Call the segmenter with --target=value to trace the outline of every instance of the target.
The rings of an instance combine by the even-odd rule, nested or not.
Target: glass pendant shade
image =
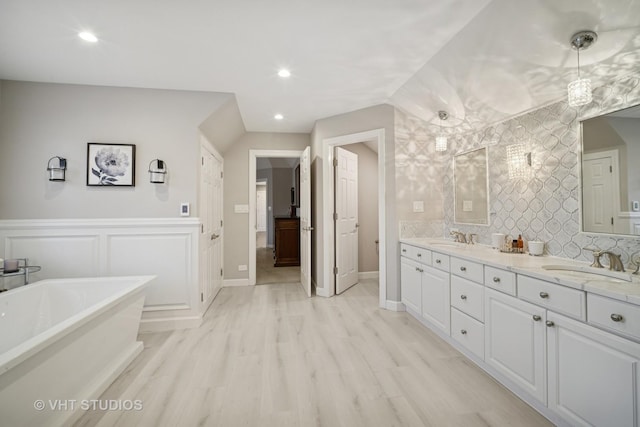
[[[447,140],[446,136],[442,135],[440,135],[436,137],[435,142],[435,150],[439,152],[442,152],[447,150]]]
[[[571,107],[576,107],[588,104],[592,102],[592,92],[591,83],[590,79],[578,79],[573,81],[568,84],[568,102]]]

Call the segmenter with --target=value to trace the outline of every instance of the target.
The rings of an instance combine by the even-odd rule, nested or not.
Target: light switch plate
[[[424,212],[424,202],[422,201],[413,201],[413,212]]]
[[[180,215],[186,217],[190,216],[190,204],[188,203],[181,203],[180,208]]]
[[[245,204],[238,204],[234,205],[234,212],[237,213],[248,213],[249,211],[249,206]]]
[[[632,211],[636,212],[640,211],[640,201],[632,201]]]
[[[473,202],[468,200],[464,200],[463,203],[463,211],[465,212],[469,212],[473,211]]]

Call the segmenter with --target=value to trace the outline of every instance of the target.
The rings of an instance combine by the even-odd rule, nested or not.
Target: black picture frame
[[[86,186],[107,187],[119,186],[124,187],[135,187],[135,156],[136,146],[132,144],[98,143],[90,141],[87,145],[87,171]]]

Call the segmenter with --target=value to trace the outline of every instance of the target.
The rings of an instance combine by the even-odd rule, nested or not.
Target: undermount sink
[[[555,271],[562,271],[563,274],[578,278],[594,280],[597,277],[605,277],[630,282],[632,281],[632,277],[629,273],[614,271],[602,268],[602,269],[586,266],[555,265],[543,265],[542,268],[546,270]]]

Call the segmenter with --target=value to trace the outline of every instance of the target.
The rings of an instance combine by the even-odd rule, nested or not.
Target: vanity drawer
[[[484,360],[484,325],[471,317],[455,309],[451,309],[451,335],[454,339],[480,358]]]
[[[513,296],[516,296],[516,277],[515,273],[511,272],[488,266],[485,266],[484,271],[484,282],[485,286],[495,289]]]
[[[432,252],[432,266],[443,271],[449,272],[450,270],[450,259],[449,255],[445,255],[437,252]]]
[[[451,305],[456,308],[482,322],[484,318],[483,300],[484,288],[483,286],[462,278],[453,276],[451,278]]]
[[[479,283],[483,283],[484,276],[483,271],[483,265],[478,263],[454,257],[451,257],[450,264],[450,269],[451,273],[456,275],[473,281]]]
[[[427,265],[431,265],[431,252],[430,250],[414,246],[402,243],[401,244],[401,255],[416,261]]]
[[[553,311],[573,317],[586,322],[586,297],[583,291],[566,287],[526,276],[517,275],[517,293],[518,297],[549,309]]]
[[[587,296],[587,314],[588,323],[599,326],[630,337],[636,340],[640,340],[640,306],[639,306],[589,293]]]

